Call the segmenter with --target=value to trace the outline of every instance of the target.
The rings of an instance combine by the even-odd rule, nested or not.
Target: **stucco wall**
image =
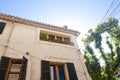
[[[13,27],[13,23],[8,21],[2,20],[0,20],[0,22],[4,22],[8,24],[5,25],[5,27],[3,31],[1,35],[0,33],[0,59],[2,55],[3,56],[6,51],[7,46],[9,42],[10,37]]]
[[[21,58],[23,57],[21,56],[25,56],[27,57],[29,62],[28,63],[29,66],[27,68],[27,75],[26,79],[29,80],[40,80],[41,70],[40,72],[41,66],[41,59],[44,60],[46,60],[58,62],[72,62],[76,65],[75,66],[77,73],[77,75],[79,80],[89,80],[88,77],[89,77],[87,71],[83,62],[82,59],[80,60],[81,55],[77,52],[78,48],[75,38],[77,38],[72,35],[60,32],[54,31],[43,29],[36,27],[31,26],[17,23],[13,23],[7,22],[7,26],[4,28],[6,28],[1,38],[1,35],[0,38],[0,42],[3,46],[5,43],[7,46],[7,50],[5,51],[5,48],[3,47],[4,46],[0,47],[0,56],[5,52],[7,53],[5,55],[10,57]],[[74,42],[75,46],[73,46],[62,44],[50,42],[42,41],[39,40],[39,31],[42,30],[43,30],[58,34],[69,36],[71,37],[71,41]],[[9,37],[10,31],[12,31],[10,38]],[[29,52],[29,55],[24,54],[27,52]],[[9,43],[7,44],[8,41]],[[9,41],[8,40],[9,38]]]

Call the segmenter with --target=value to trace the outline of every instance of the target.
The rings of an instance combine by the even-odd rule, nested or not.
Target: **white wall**
[[[84,73],[88,74],[86,69],[87,68],[83,68],[83,62],[81,62],[78,52],[77,53],[78,47],[74,36],[66,33],[62,33],[60,32],[54,31],[43,29],[40,28],[27,25],[16,23],[13,24],[9,22],[7,22],[7,25],[5,30],[1,36],[0,37],[0,44],[4,45],[7,44],[9,37],[8,39],[11,30],[13,27],[14,24],[14,28],[11,36],[10,37],[10,38],[6,52],[6,56],[18,58],[22,58],[22,56],[26,56],[27,57],[29,61],[28,65],[29,65],[27,69],[27,80],[40,80],[41,74],[40,70],[41,68],[40,64],[41,59],[46,60],[58,62],[72,62],[76,65],[75,66],[79,80],[88,80],[90,79],[86,79],[86,75],[84,75]],[[55,33],[65,35],[67,35],[71,37],[71,41],[73,41],[75,42],[75,46],[68,45],[56,43],[49,42],[43,41],[39,41],[38,36],[39,38],[39,30],[44,30]],[[0,56],[2,55],[5,50],[4,46],[0,47]],[[27,52],[29,52],[29,55],[24,54]],[[35,57],[32,57],[33,56]]]
[[[1,55],[2,57],[6,51],[6,48],[8,44],[11,32],[12,32],[13,26],[12,22],[7,21],[3,20],[0,20],[0,22],[4,22],[8,24],[5,25],[5,27],[3,31],[1,35],[0,33],[0,57],[1,59]]]

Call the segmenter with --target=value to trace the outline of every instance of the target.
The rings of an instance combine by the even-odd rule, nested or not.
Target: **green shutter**
[[[7,76],[8,69],[10,62],[11,61],[9,57],[2,56],[1,58],[0,69],[0,80],[5,80]]]
[[[1,22],[0,23],[0,34],[2,34],[4,28],[6,24],[7,23]]]
[[[24,57],[23,56],[22,62],[22,66],[21,67],[19,80],[25,80],[26,78],[27,65],[28,60]]]
[[[71,80],[78,80],[75,68],[73,63],[67,63],[67,66],[69,78]]]
[[[50,71],[50,63],[51,62],[42,60],[41,63],[41,80],[51,80]]]

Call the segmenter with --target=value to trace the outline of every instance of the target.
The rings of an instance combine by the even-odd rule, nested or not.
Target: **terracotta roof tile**
[[[52,30],[57,31],[63,32],[66,33],[72,34],[76,36],[79,36],[80,32],[74,30],[68,29],[66,29],[62,27],[60,27],[53,25],[48,24],[35,21],[23,18],[10,15],[6,14],[0,13],[0,19],[2,19],[15,22],[21,23],[29,25],[38,27]]]

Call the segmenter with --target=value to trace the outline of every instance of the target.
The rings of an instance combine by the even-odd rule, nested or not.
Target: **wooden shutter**
[[[1,22],[0,23],[0,34],[2,34],[4,28],[6,24],[7,23]]]
[[[67,66],[69,78],[71,80],[78,80],[75,68],[73,63],[67,63]]]
[[[41,80],[51,80],[50,71],[50,63],[51,62],[42,60],[41,63]]]
[[[8,73],[8,69],[11,59],[8,57],[3,56],[1,57],[0,70],[0,80],[6,80],[7,78]]]
[[[29,61],[24,57],[23,56],[22,62],[22,66],[21,67],[19,80],[25,80],[26,78],[27,65],[27,61]]]

